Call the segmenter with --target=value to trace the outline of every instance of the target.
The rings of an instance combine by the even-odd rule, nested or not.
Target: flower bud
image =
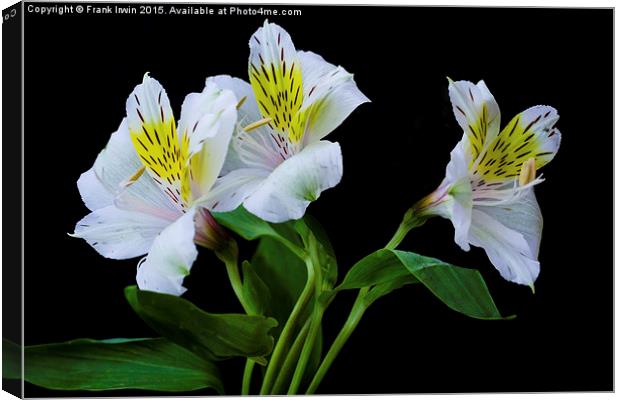
[[[195,234],[194,241],[199,245],[212,250],[218,251],[228,246],[231,239],[230,235],[221,227],[206,208],[198,208],[196,213],[195,224],[196,229]]]

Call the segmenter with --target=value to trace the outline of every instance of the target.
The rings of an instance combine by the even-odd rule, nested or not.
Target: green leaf
[[[214,217],[219,223],[247,240],[253,240],[268,237],[275,239],[284,245],[294,254],[299,258],[303,260],[305,256],[305,252],[302,248],[302,243],[300,238],[293,226],[295,221],[277,224],[272,224],[265,221],[248,212],[243,206],[239,206],[236,210],[224,213],[212,213]]]
[[[394,250],[394,254],[410,272],[438,298],[452,309],[471,317],[481,319],[504,319],[499,312],[480,273],[476,270],[455,266],[436,259],[426,257],[410,252]]]
[[[404,285],[414,283],[421,283],[446,305],[454,310],[474,318],[485,319],[503,319],[497,309],[482,277],[477,270],[455,266],[436,259],[419,255],[415,253],[395,250],[382,249],[371,254],[354,265],[336,290],[352,289],[372,286],[371,290],[365,295],[365,304],[370,304],[379,298]]]
[[[268,288],[271,298],[270,306],[268,315],[277,319],[280,323],[278,331],[282,328],[290,313],[305,284],[307,278],[306,265],[285,246],[279,242],[269,237],[264,237],[260,241],[252,260],[251,264],[256,273]]]
[[[383,249],[375,252],[367,256],[355,264],[349,271],[342,282],[337,289],[342,290],[360,288],[387,283],[393,281],[411,277],[411,273],[405,268],[403,268],[402,262],[397,258],[391,250]],[[416,283],[415,279],[408,283]]]
[[[38,345],[25,347],[25,381],[50,389],[97,391],[123,389],[138,389],[173,392],[181,392],[207,388],[212,388],[223,394],[223,389],[218,370],[214,364],[200,358],[183,348],[163,338],[156,339],[118,339],[103,341],[80,339],[62,343]]]
[[[8,379],[21,379],[22,377],[21,350],[20,346],[4,338],[3,337],[2,350],[2,377]]]
[[[400,288],[406,285],[420,282],[413,276],[409,275],[396,278],[390,281],[378,284],[371,289],[364,297],[364,300],[368,306],[379,298],[384,296],[390,293],[395,290]]]
[[[229,212],[211,212],[216,221],[219,223],[247,240],[254,240],[264,236],[277,237],[279,236],[278,232],[267,222],[252,214],[246,210],[243,206],[240,206],[236,209]]]
[[[263,357],[272,351],[274,340],[269,331],[277,325],[277,321],[271,318],[238,314],[211,314],[200,309],[190,302],[182,298],[170,295],[138,290],[136,286],[130,286],[125,289],[125,296],[136,313],[154,330],[171,341],[191,351],[205,359],[212,360],[220,360],[236,356],[253,357],[260,363],[264,363]]]
[[[247,261],[242,262],[243,278],[243,284],[242,289],[244,298],[247,302],[249,307],[251,307],[250,314],[255,315],[270,315],[270,309],[271,295],[267,286],[258,275],[252,265]]]
[[[303,219],[308,228],[312,231],[318,241],[322,244],[329,255],[335,257],[335,252],[332,245],[327,233],[325,229],[316,218],[309,214],[306,214]]]

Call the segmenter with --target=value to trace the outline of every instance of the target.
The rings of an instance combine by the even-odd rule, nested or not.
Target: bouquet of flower
[[[463,135],[451,153],[445,177],[436,190],[409,207],[386,247],[376,250],[346,269],[346,276],[339,278],[338,264],[326,231],[305,210],[322,192],[339,184],[344,171],[340,145],[324,139],[358,107],[368,101],[347,69],[331,64],[315,53],[296,50],[290,35],[277,24],[266,22],[249,39],[248,81],[224,75],[207,78],[203,91],[187,95],[177,121],[164,87],[147,73],[126,100],[126,115],[92,165],[77,181],[79,192],[90,213],[78,222],[72,236],[85,240],[96,252],[109,259],[141,258],[137,265],[136,285],[125,288],[125,298],[136,314],[152,328],[155,338],[82,340],[25,347],[25,380],[43,387],[68,390],[107,390],[129,388],[179,392],[208,388],[224,393],[217,362],[232,357],[244,357],[246,365],[239,378],[241,393],[279,394],[314,393],[364,314],[375,301],[397,289],[428,290],[451,309],[476,319],[502,319],[479,272],[398,248],[407,233],[437,215],[452,221],[455,242],[466,252],[471,245],[483,248],[492,264],[506,280],[533,288],[541,266],[537,260],[543,220],[533,188],[544,180],[536,173],[556,155],[562,137],[555,125],[560,117],[552,106],[535,106],[513,117],[502,129],[498,105],[484,82],[446,81],[452,108]],[[199,246],[214,253],[227,270],[230,285],[245,313],[214,314],[201,309],[184,298],[183,281],[196,263]],[[341,291],[357,291],[357,297],[339,334],[331,343],[323,342],[322,316]],[[251,259],[240,259],[239,241],[257,242]],[[5,358],[4,378],[16,378],[9,358]]]

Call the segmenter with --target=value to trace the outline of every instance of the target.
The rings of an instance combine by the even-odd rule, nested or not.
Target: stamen
[[[530,158],[523,163],[519,177],[519,185],[524,186],[531,182],[535,179],[536,171],[535,160],[534,158]]]
[[[243,96],[245,97],[242,97],[239,101],[236,106],[236,108],[238,111],[247,99],[247,96]]]
[[[472,192],[473,201],[475,205],[492,206],[498,206],[506,204],[511,204],[517,201],[526,194],[528,189],[544,181],[541,175],[523,186],[519,186],[517,180],[515,179],[510,187],[506,187],[501,189],[496,189],[476,190]],[[510,183],[506,182],[506,186]]]
[[[271,118],[267,117],[250,124],[243,128],[244,132],[249,132],[258,128],[271,122],[272,120]]]
[[[118,185],[122,188],[125,188],[136,182],[141,176],[144,172],[145,171],[145,167],[144,165],[136,171],[133,175],[124,181],[123,181]]]

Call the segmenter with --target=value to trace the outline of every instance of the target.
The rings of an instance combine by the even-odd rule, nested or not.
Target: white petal
[[[189,172],[187,168],[188,152],[187,142],[183,142],[178,134],[167,94],[161,84],[146,73],[142,83],[137,85],[126,101],[126,107],[128,126],[133,145],[148,174],[158,183],[180,213],[186,207],[190,197]]]
[[[253,89],[256,100],[262,115],[271,118],[270,124],[272,128],[293,144],[297,145],[303,137],[304,122],[303,115],[300,111],[303,101],[303,95],[302,72],[295,48],[289,34],[278,25],[265,21],[264,25],[253,34],[250,40],[250,55],[248,69],[250,83]]]
[[[239,102],[243,101],[237,113],[237,123],[228,150],[225,161],[219,175],[225,175],[236,169],[248,167],[239,155],[235,143],[240,135],[244,133],[241,128],[262,118],[258,109],[254,95],[250,84],[241,79],[232,77],[225,75],[221,75],[210,78],[220,87],[233,91],[236,97]]]
[[[468,150],[472,153],[473,159],[476,159],[491,140],[499,134],[500,114],[499,108],[495,100],[483,81],[481,81],[476,85],[468,81],[450,81],[449,88],[449,95],[452,103],[454,115],[463,131],[468,137],[470,142]]]
[[[77,182],[78,189],[84,203],[89,210],[94,210],[108,206],[113,204],[114,200],[114,193],[109,190],[97,176],[94,167],[81,174],[81,175]]]
[[[487,183],[492,183],[496,184],[516,180],[520,173],[523,165],[530,158],[535,159],[536,170],[540,170],[545,165],[552,160],[559,148],[561,135],[555,124],[559,120],[559,116],[554,108],[547,106],[534,106],[515,116],[495,139],[489,143],[487,149],[483,153],[475,169],[479,179],[483,179]]]
[[[228,148],[237,119],[237,99],[232,91],[220,88],[213,80],[208,80],[202,93],[191,93],[186,97],[182,107],[181,118],[179,124],[179,132],[189,137],[189,154],[192,171],[192,196],[197,198],[207,193],[215,181],[219,174],[227,154]]]
[[[158,80],[151,78],[147,72],[143,77],[143,82],[135,87],[126,102],[126,108],[129,130],[137,133],[142,132],[142,125],[157,126],[163,123],[167,123],[174,119],[167,93]],[[164,134],[163,129],[160,133]]]
[[[119,209],[112,205],[93,211],[76,224],[75,232],[72,236],[85,239],[98,253],[105,257],[115,259],[125,259],[140,256],[146,253],[151,246],[155,237],[166,227],[170,224],[170,220],[159,218],[149,214]]]
[[[454,241],[465,251],[469,251],[470,247],[468,241],[469,231],[471,223],[472,205],[471,187],[467,181],[462,182],[458,185],[453,187],[451,191],[451,195],[453,199],[452,214],[451,220],[455,229]]]
[[[450,154],[450,160],[446,168],[446,179],[451,185],[461,180],[469,177],[469,164],[471,160],[471,154],[467,150],[469,143],[467,136],[464,134],[462,140],[458,142]]]
[[[475,208],[472,212],[472,222],[470,232],[470,243],[475,246],[482,247],[492,263],[506,280],[520,284],[532,286],[540,271],[540,266],[531,250],[530,246],[522,234],[505,226],[493,217]]]
[[[201,204],[210,210],[222,212],[231,211],[235,209],[242,204],[245,199],[248,198],[269,175],[270,171],[262,169],[242,168],[233,171],[219,178],[207,196]]]
[[[141,290],[145,290],[179,296],[187,290],[182,285],[184,277],[188,275],[198,253],[193,241],[195,233],[194,220],[195,209],[193,208],[165,229],[155,240],[147,256],[139,263],[136,278],[138,286]]]
[[[222,89],[227,89],[232,91],[239,102],[244,98],[243,102],[238,110],[238,115],[239,123],[243,125],[247,125],[253,122],[259,121],[262,117],[258,108],[254,94],[254,93],[249,83],[241,79],[225,75],[218,75],[207,79],[207,83],[212,82]]]
[[[559,148],[561,141],[561,133],[555,126],[550,124],[548,118],[554,115],[557,123],[559,116],[554,108],[547,106],[536,106],[529,109],[524,112],[524,118],[528,112],[534,110],[538,111],[547,110],[543,116],[546,116],[545,121],[539,122],[538,129],[542,127],[542,131],[547,133],[546,136],[537,139],[539,146],[539,151],[536,155],[536,168],[539,169],[544,165],[545,165],[553,159]]]
[[[469,144],[468,136],[464,134],[462,140],[460,140],[452,151],[450,161],[446,168],[446,177],[443,184],[448,184],[448,192],[452,200],[450,204],[449,212],[448,216],[451,220],[455,229],[455,234],[454,241],[465,251],[469,251],[468,237],[471,220],[471,213],[473,205],[472,194],[468,167],[471,160],[471,153],[467,151]]]
[[[308,144],[320,140],[336,128],[348,117],[351,112],[361,104],[370,101],[357,87],[352,75],[343,68],[326,62],[322,57],[312,52],[298,51],[298,56],[302,69],[304,96],[302,110],[307,112],[307,123],[304,135],[304,143]]]
[[[522,234],[527,242],[531,252],[531,256],[537,257],[538,255],[543,225],[543,219],[533,188],[529,188],[515,203],[498,206],[477,206],[475,207],[494,218],[506,227]]]
[[[130,185],[126,185],[127,180],[134,175],[142,166],[131,140],[126,120],[124,119],[116,132],[112,134],[106,146],[99,154],[92,168],[83,174],[78,181],[78,189],[87,207],[92,211],[115,203],[119,208],[152,214],[160,217],[174,220],[178,217],[179,212],[148,174],[144,174],[136,181]]]
[[[126,210],[147,213],[152,215],[169,221],[173,221],[181,215],[181,211],[172,203],[171,199],[162,192],[162,188],[145,172],[139,179],[122,190],[117,196],[114,203],[118,208]]]
[[[508,151],[513,151],[518,158],[525,151],[530,150],[530,154],[525,158],[534,157],[536,160],[536,167],[538,171],[545,165],[553,159],[559,148],[561,140],[561,132],[554,126],[560,118],[555,108],[548,106],[539,105],[531,107],[519,114],[506,126],[505,131],[509,128],[513,129],[513,136],[520,134],[521,140],[528,139],[531,141],[531,149],[529,146],[519,150],[514,149],[519,145],[517,141],[514,146],[509,147]],[[511,126],[512,121],[518,122],[517,127]]]
[[[280,67],[282,75],[290,70],[288,68],[284,68],[282,64],[286,65],[290,68],[292,64],[297,61],[296,52],[293,42],[288,32],[278,25],[273,23],[270,23],[266,20],[263,25],[252,36],[249,41],[250,53],[249,63],[257,67],[262,65],[268,67],[272,65]]]
[[[235,95],[231,90],[220,88],[214,80],[210,78],[206,81],[205,87],[201,93],[191,93],[187,95],[183,103],[178,128],[180,134],[187,132],[189,139],[189,154],[194,154],[201,150],[201,143],[206,139],[215,137],[219,134],[217,123],[225,125],[229,127],[233,125],[237,118],[236,111],[237,100]]]
[[[284,160],[280,155],[278,145],[273,138],[274,132],[267,124],[246,133],[242,128],[260,120],[262,116],[257,106],[256,99],[250,84],[240,79],[224,75],[208,78],[216,83],[219,87],[234,91],[237,100],[245,99],[238,111],[238,120],[236,129],[231,140],[225,162],[221,170],[220,177],[238,169],[248,168],[253,169],[260,168],[271,171]]]
[[[339,144],[326,141],[319,141],[304,148],[301,152],[282,162],[244,203],[247,210],[265,220],[272,222],[283,222],[288,220],[301,218],[310,202],[316,200],[323,190],[333,187],[339,183],[342,176],[342,156]]]
[[[117,131],[112,134],[106,146],[98,155],[92,168],[80,176],[77,184],[82,198],[85,204],[91,211],[112,204],[115,197],[121,190],[120,184],[135,173],[142,165],[134,149],[130,138],[126,120],[124,118]]]

